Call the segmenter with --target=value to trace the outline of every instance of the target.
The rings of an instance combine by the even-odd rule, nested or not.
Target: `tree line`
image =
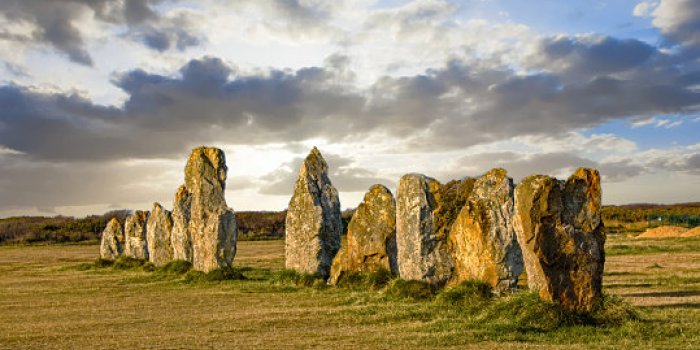
[[[102,232],[110,220],[116,217],[122,224],[126,217],[132,213],[128,210],[113,210],[101,215],[92,215],[81,218],[76,218],[65,216],[56,216],[52,217],[34,216],[11,217],[0,219],[0,244],[70,243],[98,243]],[[247,211],[237,212],[236,216],[239,233],[239,240],[265,240],[284,239],[285,227],[286,209],[285,211],[269,212]],[[344,227],[346,227],[355,209],[349,209],[342,213]]]
[[[115,217],[122,222],[132,212],[128,210],[113,210],[101,215],[92,215],[81,218],[62,216],[47,217],[39,216],[33,216],[13,217],[0,219],[0,244],[68,243],[81,242],[85,243],[98,242],[107,223]],[[647,222],[649,226],[655,226],[661,224],[667,224],[694,227],[700,225],[700,202],[667,205],[649,204],[636,204],[613,206],[603,206],[602,211],[603,221],[618,224]],[[239,240],[271,240],[284,239],[286,211],[272,211],[268,212],[250,211],[236,212],[237,221],[239,232]],[[355,209],[349,209],[342,212],[343,223],[346,229]]]
[[[634,204],[614,206],[604,206],[602,209],[602,218],[604,222],[627,223],[641,223],[645,222],[650,226],[655,226],[660,224],[669,225],[679,225],[692,227],[700,225],[700,202],[686,203],[666,205],[652,204]]]

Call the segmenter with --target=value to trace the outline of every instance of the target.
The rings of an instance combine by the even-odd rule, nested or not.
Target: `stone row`
[[[422,174],[407,174],[400,179],[395,200],[391,192],[383,185],[374,185],[367,192],[348,225],[346,242],[341,246],[342,225],[338,195],[328,176],[328,165],[315,147],[302,164],[289,205],[286,221],[285,255],[287,268],[324,277],[331,284],[336,284],[349,274],[385,270],[403,279],[418,280],[437,285],[453,285],[468,280],[479,280],[489,284],[497,294],[516,288],[524,272],[529,289],[538,292],[541,298],[558,303],[571,310],[588,311],[601,300],[605,234],[600,216],[601,202],[600,176],[596,170],[580,168],[566,182],[544,175],[534,175],[524,179],[516,187],[504,169],[493,169],[477,179],[467,178],[443,184]]]
[[[150,261],[158,267],[174,260],[183,260],[191,262],[194,269],[207,272],[219,268],[231,266],[236,253],[237,227],[234,211],[227,206],[224,196],[227,172],[224,152],[218,148],[200,147],[192,151],[185,167],[185,183],[176,192],[172,213],[158,203],[154,203],[152,212],[136,211],[125,219],[124,226],[115,218],[110,221],[103,232],[100,253],[102,258],[115,259],[121,255]]]

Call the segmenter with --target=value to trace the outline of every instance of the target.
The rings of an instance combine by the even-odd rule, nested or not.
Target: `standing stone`
[[[347,237],[347,244],[341,248],[333,261],[331,272],[330,284],[336,284],[346,273],[359,273],[375,271],[384,269],[398,275],[398,267],[396,259],[396,206],[393,194],[383,185],[373,185],[365,195],[363,201],[356,210],[348,226]]]
[[[601,302],[602,294],[602,276],[605,258],[604,253],[605,236],[601,219],[601,194],[600,177],[598,171],[592,169],[580,168],[565,182],[548,176],[536,175],[526,177],[515,189],[515,206],[516,210],[515,227],[522,250],[530,289],[538,292],[541,298],[558,303],[571,310],[580,311],[589,311]]]
[[[153,208],[147,220],[147,241],[149,256],[149,261],[158,266],[163,265],[172,260],[171,236],[172,226],[172,220],[170,212],[165,209],[158,203],[154,203]]]
[[[207,272],[219,268],[231,266],[236,253],[237,234],[238,234],[234,211],[227,206],[224,193],[226,184],[227,170],[224,152],[220,149],[207,147],[200,147],[193,150],[185,168],[185,185],[189,198],[181,188],[176,197],[176,206],[183,206],[179,209],[178,218],[178,225],[183,225],[186,220],[186,209],[188,200],[190,205],[188,229],[189,237],[178,228],[178,250],[182,250],[180,257],[186,257],[188,247],[185,239],[191,239],[192,249],[192,261],[194,269]]]
[[[329,277],[332,262],[341,245],[342,223],[339,198],[336,190],[333,186],[328,176],[328,167],[320,152],[315,146],[306,158],[301,167],[295,186],[294,193],[290,201],[286,219],[286,233],[285,246],[286,268],[305,273],[317,274],[325,278]]]
[[[120,222],[115,218],[111,218],[102,234],[100,249],[100,256],[104,259],[115,259],[123,253],[124,234]]]
[[[148,258],[147,233],[146,227],[149,213],[146,211],[135,211],[133,215],[128,216],[125,221],[125,226],[124,230],[125,236],[124,255],[133,258],[147,260]]]
[[[191,202],[191,196],[187,189],[183,184],[178,190],[175,196],[172,215],[173,223],[173,228],[171,236],[171,242],[173,251],[172,256],[174,260],[185,260],[191,262],[193,261],[192,244],[191,236],[189,230]]]
[[[442,187],[438,181],[422,174],[408,174],[401,177],[397,192],[397,258],[400,277],[407,280],[420,280],[435,284],[441,284],[447,281],[451,274],[452,265],[447,247],[446,236],[438,233],[445,232],[441,228],[436,226],[434,218],[439,206],[440,194]]]
[[[521,250],[517,240],[513,225],[514,205],[513,195],[514,189],[512,179],[508,177],[505,169],[493,169],[478,179],[467,201],[453,225],[449,237],[454,266],[453,276],[450,283],[457,283],[469,279],[475,279],[483,281],[489,284],[498,292],[515,288],[519,277],[523,270],[523,262]]]

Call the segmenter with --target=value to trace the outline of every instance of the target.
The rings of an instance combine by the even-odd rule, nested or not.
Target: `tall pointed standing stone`
[[[347,235],[347,243],[338,253],[333,261],[329,284],[336,284],[346,273],[358,273],[376,271],[380,269],[384,269],[398,275],[398,267],[396,259],[396,215],[395,210],[396,206],[394,198],[389,189],[381,185],[373,185],[366,194],[354,214],[348,226]]]
[[[111,218],[102,234],[100,249],[100,256],[104,259],[115,259],[123,253],[124,234],[120,222],[115,218]]]
[[[172,260],[171,236],[172,226],[172,220],[170,212],[165,209],[158,203],[154,203],[153,208],[147,220],[147,241],[149,256],[149,261],[158,266],[163,265]]]
[[[189,236],[183,235],[181,229],[177,230],[177,243],[184,242],[182,246],[176,249],[180,257],[186,257],[188,247],[186,242],[187,238],[191,239],[193,268],[205,272],[219,268],[231,266],[236,253],[236,246],[238,233],[234,211],[226,205],[225,190],[227,174],[227,169],[224,152],[220,149],[207,147],[200,147],[193,150],[185,168],[185,180],[186,194],[181,187],[176,198],[175,208],[180,206],[176,225],[183,225],[187,220],[186,209],[188,200],[190,205],[188,228]]]
[[[191,262],[193,261],[192,245],[192,241],[189,229],[191,202],[191,196],[187,189],[183,184],[178,190],[175,197],[172,214],[173,224],[173,228],[171,236],[171,241],[174,260],[185,260]]]
[[[548,176],[536,175],[526,177],[515,189],[515,206],[516,210],[515,227],[522,250],[530,289],[538,292],[541,298],[558,303],[571,310],[582,311],[590,311],[602,300],[602,277],[605,259],[604,252],[605,235],[601,218],[601,194],[600,177],[598,171],[592,169],[580,168],[565,182]]]
[[[132,258],[148,260],[147,232],[146,228],[149,212],[137,210],[131,215],[126,218],[124,232],[125,236],[124,255]]]
[[[332,261],[341,246],[342,223],[339,197],[328,176],[328,167],[320,152],[314,147],[304,161],[302,165],[296,182],[293,196],[290,201],[286,219],[286,231],[285,246],[286,268],[305,273],[317,274],[325,278],[329,277]]]
[[[519,277],[523,270],[523,263],[521,249],[517,241],[513,223],[514,207],[513,194],[514,188],[512,179],[508,177],[505,169],[493,169],[478,179],[466,203],[462,208],[451,229],[450,236],[451,249],[454,265],[453,276],[449,283],[457,283],[469,279],[476,279],[490,284],[497,292],[515,288]]]
[[[439,199],[442,188],[441,184],[436,180],[421,174],[406,174],[400,180],[397,192],[397,244],[398,266],[400,277],[407,280],[420,280],[435,284],[441,284],[447,281],[451,275],[452,265],[447,246],[446,237],[440,232],[445,232],[435,224],[435,215],[440,203]]]

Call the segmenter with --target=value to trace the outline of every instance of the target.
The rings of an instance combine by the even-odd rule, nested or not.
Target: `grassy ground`
[[[630,320],[615,326],[577,326],[543,327],[542,319],[531,319],[514,311],[527,297],[494,303],[451,303],[448,293],[431,300],[416,300],[393,297],[383,289],[306,287],[278,279],[283,263],[283,241],[240,242],[236,262],[248,279],[234,281],[185,283],[183,276],[149,272],[138,269],[119,271],[109,268],[87,268],[97,255],[98,246],[56,246],[0,247],[0,348],[148,348],[157,349],[190,348],[428,348],[566,349],[619,348],[700,349],[700,239],[639,240],[621,236],[609,238],[605,280],[605,292],[622,297],[638,307],[642,320]]]

